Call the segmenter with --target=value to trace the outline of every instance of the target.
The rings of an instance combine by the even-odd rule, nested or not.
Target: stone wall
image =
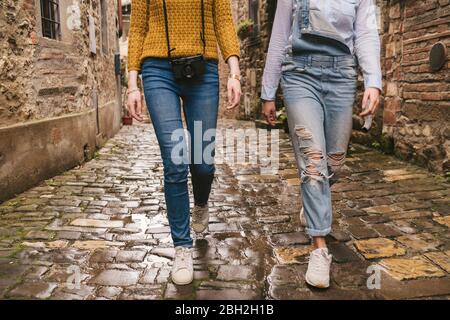
[[[99,93],[99,106],[116,102],[117,86],[115,82],[113,56],[117,49],[116,38],[116,22],[117,8],[108,0],[108,49],[106,55],[101,49],[100,13],[99,1],[78,1],[81,14],[80,27],[69,31],[67,21],[73,18],[63,10],[73,3],[68,0],[60,0],[62,33],[61,40],[46,39],[40,35],[40,8],[39,1],[29,0],[4,0],[0,20],[1,55],[0,60],[0,127],[17,123],[50,118],[85,111],[92,108],[92,92],[96,89]],[[88,21],[86,17],[90,12],[96,20],[97,55],[90,55],[89,48]]]
[[[384,2],[386,6],[384,11],[388,21],[388,29],[385,35],[385,58],[384,62],[386,82],[385,89],[386,98],[383,119],[383,131],[385,135],[393,140],[395,154],[406,160],[410,160],[428,168],[433,171],[440,172],[449,170],[450,138],[449,120],[450,114],[450,77],[448,60],[442,69],[436,72],[431,71],[429,63],[429,54],[432,46],[440,41],[448,45],[450,41],[450,0],[420,0],[408,1],[390,0]]]
[[[117,1],[104,0],[106,11],[104,29],[102,26],[101,1],[59,0],[60,9],[61,35],[55,39],[43,37],[42,30],[40,0],[1,0],[0,16],[0,200],[17,191],[23,190],[40,181],[69,168],[92,156],[97,148],[121,127],[121,114],[120,84],[115,74],[114,54],[118,51]],[[90,48],[88,18],[91,14],[95,22],[95,30],[96,54],[91,53]],[[27,135],[27,150],[18,144],[21,138],[15,136],[19,132]],[[20,174],[13,175],[19,170]]]
[[[32,88],[29,82],[32,78],[35,47],[33,44],[35,37],[33,32],[36,22],[34,15],[34,6],[33,1],[14,1],[6,0],[1,2],[0,21],[0,50],[1,54],[0,59],[0,126],[16,123],[21,119],[27,119],[34,101],[33,92]]]
[[[258,31],[254,36],[239,40],[241,43],[241,59],[240,63],[242,79],[242,90],[243,94],[241,108],[232,112],[227,112],[224,116],[238,118],[248,118],[252,116],[250,113],[259,105],[259,98],[261,87],[261,81],[265,62],[265,58],[268,47],[272,24],[276,6],[276,0],[262,0],[258,2],[257,23],[256,27]],[[249,19],[249,0],[232,0],[234,19],[237,25],[244,20]],[[224,104],[226,100],[226,72],[222,72],[222,84],[221,97]]]

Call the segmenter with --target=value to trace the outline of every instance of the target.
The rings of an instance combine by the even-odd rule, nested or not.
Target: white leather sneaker
[[[179,246],[175,248],[175,255],[174,260],[171,277],[173,282],[178,285],[185,285],[190,284],[193,280],[193,265],[192,250],[189,248]]]
[[[311,252],[308,267],[305,278],[306,282],[310,285],[314,287],[321,288],[328,288],[330,284],[330,267],[332,260],[332,256],[328,252],[328,248],[320,248]]]
[[[207,204],[206,206],[202,207],[198,206],[194,206],[192,213],[192,226],[193,230],[197,233],[201,233],[207,229],[209,222],[209,209]]]

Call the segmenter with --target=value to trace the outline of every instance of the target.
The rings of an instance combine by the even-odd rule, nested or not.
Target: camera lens
[[[189,64],[188,64],[184,67],[183,72],[185,77],[188,78],[192,78],[194,74],[194,71],[191,65]]]

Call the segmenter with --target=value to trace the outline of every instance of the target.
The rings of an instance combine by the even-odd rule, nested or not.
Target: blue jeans
[[[352,128],[352,114],[357,82],[356,62],[353,56],[294,55],[286,58],[282,66],[282,77],[281,81],[287,113],[290,133],[302,182],[301,187],[303,206],[307,223],[306,232],[311,236],[325,236],[331,231],[332,219],[331,185],[336,181],[339,170],[344,163]]]
[[[193,242],[190,235],[190,217],[188,183],[188,172],[190,168],[195,205],[202,205],[207,204],[214,176],[215,168],[213,163],[204,160],[203,151],[213,143],[202,138],[208,129],[216,130],[218,112],[219,90],[218,63],[214,61],[207,62],[205,74],[197,79],[189,81],[175,81],[168,59],[146,58],[142,65],[142,75],[145,98],[159,144],[164,168],[164,190],[168,217],[173,241],[175,246],[182,246],[191,247]],[[183,103],[183,110],[190,139],[186,139],[186,135],[173,137],[174,132],[179,132],[183,130],[181,110],[181,99]],[[189,146],[189,156],[177,150],[188,150]]]

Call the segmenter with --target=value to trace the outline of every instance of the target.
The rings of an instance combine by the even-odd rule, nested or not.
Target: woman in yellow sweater
[[[228,108],[235,108],[239,104],[241,92],[239,63],[239,46],[231,13],[230,0],[133,0],[129,36],[129,63],[128,106],[131,116],[137,120],[142,121],[141,93],[137,85],[138,72],[142,74],[144,95],[160,147],[164,169],[164,188],[167,211],[171,233],[175,248],[175,256],[172,271],[172,281],[178,285],[189,284],[193,279],[193,265],[191,249],[193,242],[190,236],[190,222],[189,198],[187,178],[189,168],[191,173],[194,198],[194,208],[192,214],[192,226],[195,232],[200,233],[207,228],[209,219],[208,200],[214,175],[214,140],[217,121],[219,96],[218,57],[217,46],[220,47],[223,57],[228,64],[230,71],[228,82]],[[188,131],[187,138],[183,129],[180,100],[181,100]],[[189,156],[186,151],[189,144]]]

